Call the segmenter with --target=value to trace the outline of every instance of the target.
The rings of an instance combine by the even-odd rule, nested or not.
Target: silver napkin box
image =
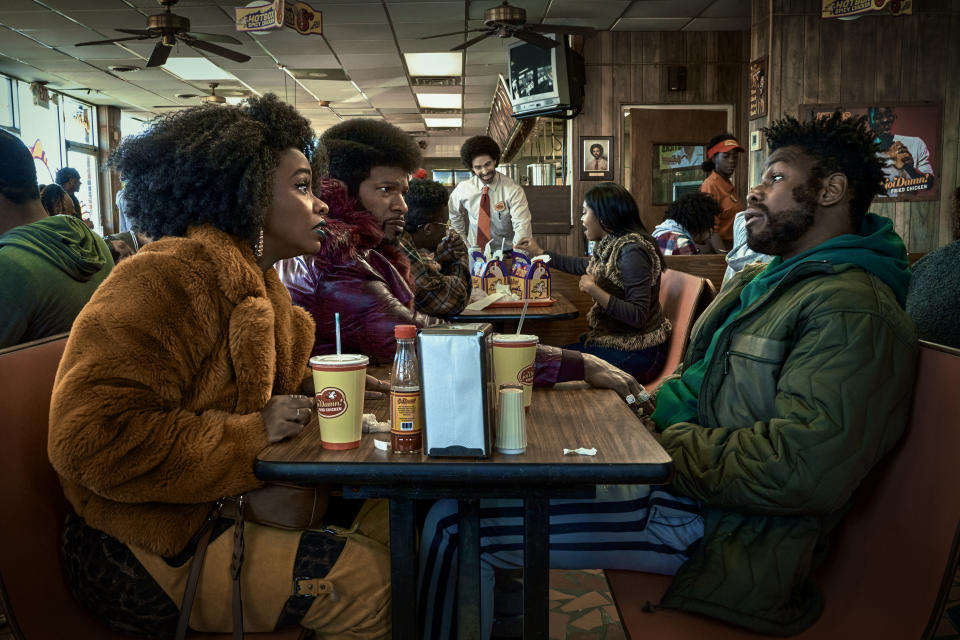
[[[469,323],[431,326],[420,330],[417,343],[419,360],[421,364],[424,417],[424,451],[431,456],[456,457],[486,457],[491,454],[494,408],[491,347],[492,325],[488,323]]]

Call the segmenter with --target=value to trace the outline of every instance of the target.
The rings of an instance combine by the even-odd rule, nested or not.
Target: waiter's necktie
[[[479,207],[478,218],[477,245],[482,251],[491,239],[490,230],[491,225],[490,210],[490,201],[488,193],[489,186],[483,186]]]

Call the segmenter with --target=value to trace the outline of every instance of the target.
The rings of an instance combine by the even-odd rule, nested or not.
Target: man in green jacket
[[[22,141],[0,129],[0,349],[70,330],[76,316],[115,265],[106,242],[77,218],[64,215],[49,216],[40,203],[34,161]]]
[[[907,425],[917,352],[916,328],[903,309],[910,276],[905,248],[889,220],[866,212],[874,196],[883,193],[883,173],[864,119],[843,120],[840,114],[804,124],[789,117],[764,130],[771,151],[760,183],[749,192],[745,217],[750,248],[776,257],[767,265],[751,265],[736,276],[698,321],[681,367],[659,390],[651,423],[674,461],[676,474],[667,489],[639,488],[620,502],[608,499],[609,487],[599,487],[596,501],[551,501],[550,557],[553,568],[623,568],[676,574],[660,605],[710,615],[765,634],[792,635],[812,625],[823,610],[822,596],[808,578],[831,529],[841,520],[859,483],[896,443]],[[429,615],[442,616],[430,599],[436,598],[455,571],[455,526],[439,502],[428,517],[421,546],[422,594]],[[517,561],[516,507],[508,500],[482,503],[481,552],[484,587],[493,590],[487,567],[513,566]],[[433,627],[427,635],[442,638],[447,631]]]

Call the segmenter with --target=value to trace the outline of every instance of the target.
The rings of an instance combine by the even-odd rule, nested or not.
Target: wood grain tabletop
[[[475,482],[486,485],[505,485],[521,481],[529,483],[568,485],[628,483],[662,483],[668,480],[672,472],[672,460],[619,396],[614,391],[589,388],[536,388],[527,418],[527,448],[524,454],[510,455],[495,452],[488,458],[440,458],[417,454],[399,454],[375,448],[374,440],[389,442],[389,433],[363,434],[359,448],[342,451],[322,449],[316,417],[296,438],[267,446],[258,456],[254,471],[263,479],[310,483],[321,482],[394,483],[428,485]],[[377,414],[379,420],[386,420],[388,399],[365,400],[364,412]],[[597,448],[596,456],[564,455],[562,449]]]
[[[580,313],[574,304],[561,294],[553,293],[551,297],[556,301],[550,306],[527,306],[526,320],[560,320],[576,318]],[[464,310],[458,314],[447,317],[449,321],[464,322],[518,320],[522,312],[522,306],[517,307],[507,307],[489,308],[478,311]]]

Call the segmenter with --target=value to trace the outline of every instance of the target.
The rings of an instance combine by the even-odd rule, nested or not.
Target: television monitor
[[[523,41],[518,41],[510,45],[508,56],[508,85],[514,116],[519,119],[527,117],[556,114],[571,110],[579,110],[583,100],[584,68],[583,58],[568,47],[564,36],[559,35],[560,45],[548,50]]]

